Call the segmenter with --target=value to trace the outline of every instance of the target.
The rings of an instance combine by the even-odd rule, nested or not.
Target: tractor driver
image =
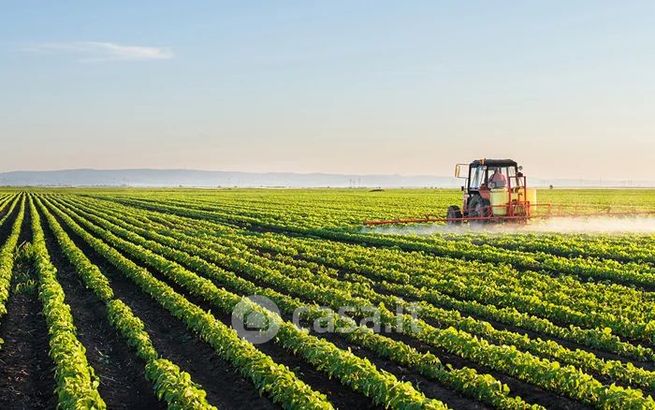
[[[505,188],[507,184],[507,180],[506,176],[502,173],[500,168],[495,168],[495,170],[489,181],[489,185],[491,189],[498,188]]]

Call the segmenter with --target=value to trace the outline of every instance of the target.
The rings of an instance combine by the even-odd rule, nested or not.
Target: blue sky
[[[188,168],[221,170],[423,174],[450,175],[454,163],[481,157],[512,157],[523,164],[529,174],[545,177],[652,179],[645,164],[655,161],[655,2],[552,1],[391,2],[379,1],[170,2],[4,1],[0,15],[0,127],[3,149],[0,170],[81,168]]]

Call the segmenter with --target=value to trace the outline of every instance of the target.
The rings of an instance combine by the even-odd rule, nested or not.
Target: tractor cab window
[[[481,186],[483,186],[486,182],[486,167],[482,166],[471,168],[470,181],[469,186],[471,190],[479,190]]]
[[[509,167],[508,169],[508,173],[510,184],[512,188],[517,188],[522,186],[523,184],[523,179],[520,173],[517,173],[517,171],[515,167]]]
[[[509,184],[509,185],[512,189],[516,188],[520,188],[524,186],[523,174],[516,169],[516,167],[508,167],[507,169],[507,173]]]

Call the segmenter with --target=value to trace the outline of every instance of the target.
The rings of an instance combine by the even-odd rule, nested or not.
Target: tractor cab
[[[514,218],[518,220],[525,219],[529,214],[530,199],[536,205],[536,192],[526,188],[526,179],[517,163],[509,159],[482,159],[473,161],[469,164],[457,164],[454,176],[465,179],[465,184],[462,188],[463,194],[462,207],[454,206],[449,207],[446,218],[451,222],[457,223],[463,220],[484,222],[500,218],[510,220]]]

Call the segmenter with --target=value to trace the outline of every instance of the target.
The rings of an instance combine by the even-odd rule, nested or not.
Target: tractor
[[[463,198],[461,206],[452,205],[447,209],[446,222],[450,224],[457,224],[468,221],[477,223],[498,222],[525,222],[530,218],[532,211],[537,206],[536,189],[528,187],[526,178],[517,162],[509,159],[483,159],[475,160],[468,164],[457,164],[455,168],[455,177],[465,179],[465,184],[461,187]]]

